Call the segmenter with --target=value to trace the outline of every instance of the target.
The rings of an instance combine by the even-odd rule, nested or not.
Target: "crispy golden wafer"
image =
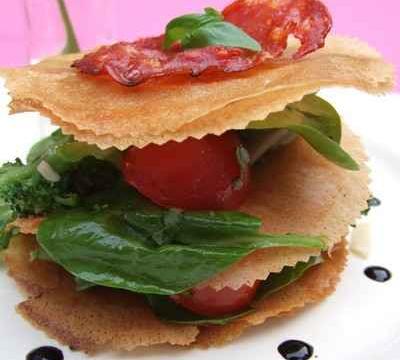
[[[260,302],[255,313],[225,326],[217,327],[200,327],[185,325],[176,325],[162,322],[156,318],[152,311],[140,296],[130,293],[107,288],[96,288],[77,293],[70,275],[54,264],[39,260],[30,262],[30,253],[37,247],[34,237],[20,236],[13,239],[7,252],[5,258],[10,274],[28,295],[28,299],[17,305],[18,312],[36,327],[62,343],[75,349],[90,352],[102,350],[132,350],[137,347],[168,343],[168,344],[185,346],[192,344],[207,346],[221,345],[239,336],[245,329],[262,323],[269,318],[284,314],[302,307],[307,304],[321,300],[333,291],[345,264],[346,254],[345,245],[343,241],[326,261],[306,273],[304,277],[277,293]]]
[[[219,134],[229,129],[243,129],[250,121],[263,119],[272,111],[282,110],[290,101],[298,100],[304,95],[326,86],[351,86],[373,93],[382,93],[391,89],[393,85],[393,68],[384,62],[380,55],[361,42],[347,38],[331,37],[324,48],[297,62],[282,60],[241,73],[214,76],[206,75],[197,78],[183,77],[162,79],[130,88],[117,84],[105,77],[93,77],[80,74],[76,69],[70,68],[72,56],[50,58],[42,63],[21,69],[1,70],[0,74],[6,77],[8,87],[13,100],[11,106],[14,112],[36,110],[49,117],[67,133],[73,133],[79,140],[97,144],[103,148],[113,146],[124,149],[132,145],[142,147],[150,143],[162,143],[172,139],[181,140],[191,136],[201,137],[211,133]],[[279,90],[284,92],[278,100],[261,102],[258,97],[266,93],[273,93]],[[293,95],[295,88],[303,89]],[[257,106],[252,105],[257,100]]]

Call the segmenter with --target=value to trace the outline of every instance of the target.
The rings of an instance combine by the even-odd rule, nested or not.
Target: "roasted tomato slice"
[[[209,135],[200,140],[190,138],[180,143],[171,141],[161,146],[151,144],[142,149],[132,148],[128,149],[123,156],[122,169],[125,180],[134,187],[142,194],[161,206],[171,208],[178,208],[186,210],[233,210],[238,208],[245,199],[249,189],[250,172],[246,154],[239,137],[235,132],[231,131],[219,136]]]
[[[188,293],[175,295],[171,297],[176,303],[196,314],[210,317],[215,316],[221,316],[235,313],[245,309],[252,302],[261,283],[259,280],[252,286],[244,285],[236,290],[229,288],[224,288],[218,291],[209,287],[197,288],[193,289]]]

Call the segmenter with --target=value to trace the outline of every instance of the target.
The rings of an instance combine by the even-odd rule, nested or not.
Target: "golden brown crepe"
[[[74,349],[89,352],[105,350],[109,351],[132,350],[139,346],[147,346],[159,344],[167,344],[184,346],[197,345],[204,347],[221,345],[237,338],[249,327],[261,324],[269,318],[293,312],[308,304],[319,301],[333,292],[345,265],[347,252],[344,241],[339,244],[332,253],[331,257],[327,257],[323,263],[311,269],[299,280],[257,304],[255,313],[224,326],[199,327],[188,325],[176,325],[163,322],[155,317],[152,311],[141,297],[133,293],[105,288],[96,288],[81,292],[76,291],[73,279],[63,270],[55,264],[44,261],[30,262],[30,252],[36,249],[36,243],[33,237],[20,236],[13,239],[5,257],[9,272],[29,298],[18,305],[17,311],[36,327],[62,343]]]
[[[114,146],[122,150],[132,145],[142,147],[150,143],[161,144],[169,140],[182,140],[192,136],[199,138],[207,134],[220,134],[229,129],[244,129],[250,121],[263,119],[271,112],[282,110],[287,104],[301,99],[304,95],[315,92],[321,87],[336,86],[351,86],[373,93],[383,93],[393,87],[393,68],[384,62],[378,53],[359,41],[345,38],[330,37],[324,48],[299,61],[278,60],[246,72],[216,76],[168,78],[150,82],[131,88],[122,86],[105,77],[84,76],[70,66],[74,56],[58,56],[26,68],[0,71],[0,75],[4,75],[13,100],[11,106],[14,112],[36,110],[47,116],[67,134],[73,134],[77,140],[96,144],[103,148]]]

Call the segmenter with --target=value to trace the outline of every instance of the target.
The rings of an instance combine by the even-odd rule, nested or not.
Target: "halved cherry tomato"
[[[215,316],[221,316],[236,313],[246,308],[254,298],[261,283],[262,282],[258,281],[252,286],[244,285],[236,290],[227,287],[218,291],[210,287],[196,288],[192,289],[189,293],[170,296],[174,301],[181,306],[191,311],[196,314],[210,317]]]
[[[160,146],[151,144],[142,149],[130,148],[124,153],[122,165],[122,169],[125,180],[134,187],[142,194],[161,206],[189,210],[230,210],[237,209],[245,199],[249,189],[250,172],[248,163],[246,163],[246,153],[237,134],[232,131],[219,136],[209,135],[200,140],[190,138],[180,143],[172,141]]]

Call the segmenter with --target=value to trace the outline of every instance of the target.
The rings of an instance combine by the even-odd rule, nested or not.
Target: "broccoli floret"
[[[0,197],[11,210],[16,217],[23,217],[39,215],[44,215],[56,210],[78,206],[81,197],[92,194],[112,186],[121,176],[116,167],[119,163],[120,152],[115,149],[103,150],[94,145],[74,141],[72,137],[63,135],[61,131],[57,131],[32,147],[27,159],[27,164],[23,164],[19,159],[12,163],[7,163],[0,167]]]
[[[0,168],[0,196],[9,206],[16,216],[21,217],[44,214],[62,208],[76,206],[79,200],[77,195],[69,191],[68,184],[68,176],[63,177],[61,181],[55,183],[47,181],[39,174],[34,166],[24,165],[19,161],[15,163],[9,163]]]
[[[32,165],[23,165],[19,160],[14,163],[9,163],[0,168],[0,197],[9,207],[16,217],[24,217],[49,214],[54,211],[63,209],[77,207],[80,203],[81,197],[90,195],[113,187],[121,177],[119,171],[110,163],[90,157],[81,160],[74,168],[63,174],[58,182],[51,182],[47,180],[37,171],[37,167]]]

